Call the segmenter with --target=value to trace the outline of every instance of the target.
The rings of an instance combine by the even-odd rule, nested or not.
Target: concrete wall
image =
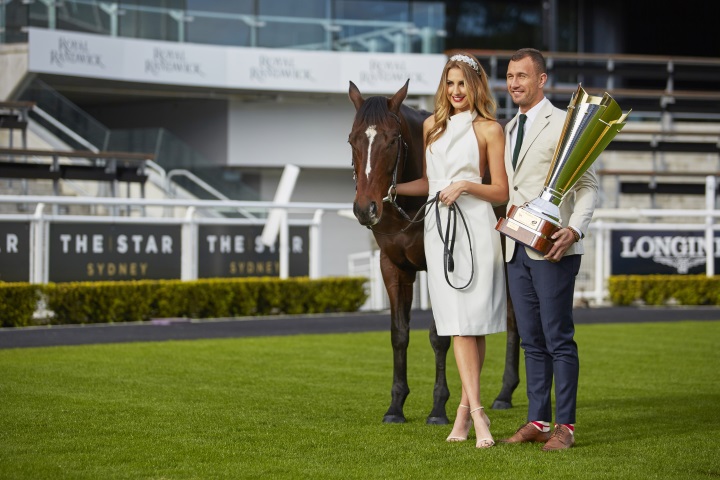
[[[27,73],[28,67],[28,49],[27,44],[0,44],[0,101],[8,100],[10,96]]]
[[[228,115],[228,165],[243,167],[281,167],[290,162],[300,167],[343,168],[350,166],[350,150],[347,140],[355,113],[354,108],[346,95],[329,95],[324,99],[290,100],[286,101],[254,103],[235,101],[230,101]]]
[[[227,136],[229,132],[227,121],[227,102],[223,100],[201,99],[187,99],[178,98],[169,100],[118,102],[83,107],[87,112],[111,129],[126,129],[163,127],[181,139],[206,159],[211,165],[224,165],[228,156],[227,147]]]

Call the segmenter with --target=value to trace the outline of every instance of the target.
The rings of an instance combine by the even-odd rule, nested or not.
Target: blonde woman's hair
[[[458,68],[463,72],[466,90],[466,94],[472,110],[476,111],[480,116],[489,120],[495,120],[496,103],[490,90],[487,76],[481,65],[471,56],[465,53],[451,56],[444,68],[435,97],[435,105],[434,109],[435,123],[428,131],[425,138],[425,143],[428,148],[445,132],[452,108],[447,95],[447,88],[446,84],[449,70],[453,68]]]

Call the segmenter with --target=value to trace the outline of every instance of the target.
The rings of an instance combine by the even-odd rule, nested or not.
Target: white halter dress
[[[472,260],[466,231],[461,218],[457,217],[454,251],[454,271],[447,274],[453,286],[461,287],[470,280],[473,262],[474,270],[470,284],[462,290],[453,289],[446,281],[444,262],[444,246],[437,227],[435,207],[431,208],[425,219],[424,245],[427,262],[429,293],[438,334],[445,336],[478,336],[506,331],[506,299],[504,265],[502,256],[500,234],[494,228],[497,222],[491,204],[470,194],[463,194],[456,200],[466,220],[472,248]],[[447,131],[426,150],[426,168],[429,185],[429,199],[453,181],[464,180],[481,183],[479,167],[480,157],[477,139],[472,124],[478,113],[467,111],[449,117]],[[449,208],[440,202],[439,207],[443,236],[445,236]]]

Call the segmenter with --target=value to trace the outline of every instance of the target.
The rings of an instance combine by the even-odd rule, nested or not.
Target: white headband
[[[472,58],[466,55],[461,54],[457,54],[450,57],[449,61],[461,61],[471,66],[476,72],[476,73],[480,74],[480,68],[477,62]]]

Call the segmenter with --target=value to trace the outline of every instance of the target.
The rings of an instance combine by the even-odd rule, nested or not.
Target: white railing
[[[288,229],[290,225],[309,226],[310,240],[309,253],[310,277],[318,278],[321,250],[319,229],[323,211],[347,211],[352,205],[344,203],[321,203],[299,202],[289,203],[219,200],[144,199],[8,195],[0,197],[0,203],[37,204],[34,215],[0,215],[0,221],[31,221],[31,281],[41,283],[47,280],[48,272],[45,239],[47,225],[52,222],[75,222],[98,223],[111,221],[117,223],[173,224],[183,226],[183,279],[194,279],[197,274],[196,242],[198,226],[210,224],[243,225],[262,225],[269,209],[283,210],[279,244],[281,271],[287,271],[288,259]],[[595,305],[603,305],[608,299],[607,283],[611,273],[611,233],[617,230],[639,231],[676,230],[704,232],[703,241],[699,242],[697,250],[705,254],[706,275],[715,276],[715,260],[720,254],[715,237],[720,228],[720,210],[716,207],[717,181],[715,175],[706,178],[706,209],[597,209],[586,238],[586,253],[576,285],[575,297]],[[150,206],[186,209],[184,215],[172,218],[144,217],[48,215],[43,212],[45,205],[89,205],[113,207],[124,206]],[[364,309],[383,310],[389,307],[379,266],[379,251],[373,251],[348,255],[348,274],[369,277],[369,298]],[[237,209],[258,213],[258,218],[196,218],[195,210],[208,208]],[[426,272],[420,272],[416,283],[413,307],[427,309],[428,303]]]
[[[385,288],[380,267],[380,250],[371,250],[373,251],[360,252],[352,254],[348,256],[348,275],[364,277],[368,278],[368,283],[367,288],[368,298],[366,302],[360,309],[370,311],[377,311],[388,310],[390,307],[389,297]],[[414,286],[414,291],[412,308],[426,310],[430,309],[429,294],[427,280],[427,272],[423,271],[419,271]]]
[[[261,201],[158,199],[145,199],[16,195],[0,195],[0,203],[36,205],[34,214],[0,214],[0,221],[30,221],[30,283],[47,283],[49,275],[47,235],[49,224],[74,222],[90,224],[94,223],[176,225],[181,226],[182,261],[181,280],[192,280],[197,278],[198,226],[203,225],[264,225],[266,221],[263,214],[256,218],[198,218],[195,214],[198,209],[215,209],[265,213],[272,209],[282,211],[279,232],[279,256],[280,272],[288,272],[290,246],[288,240],[290,226],[309,226],[309,276],[317,279],[320,275],[321,244],[319,232],[323,211],[339,211],[351,208],[351,204],[339,203],[316,203],[306,202],[282,203]],[[111,214],[119,207],[148,207],[185,208],[185,214],[180,217],[125,217]],[[108,216],[92,216],[44,214],[46,205],[54,206],[65,205],[86,205],[110,207]]]

